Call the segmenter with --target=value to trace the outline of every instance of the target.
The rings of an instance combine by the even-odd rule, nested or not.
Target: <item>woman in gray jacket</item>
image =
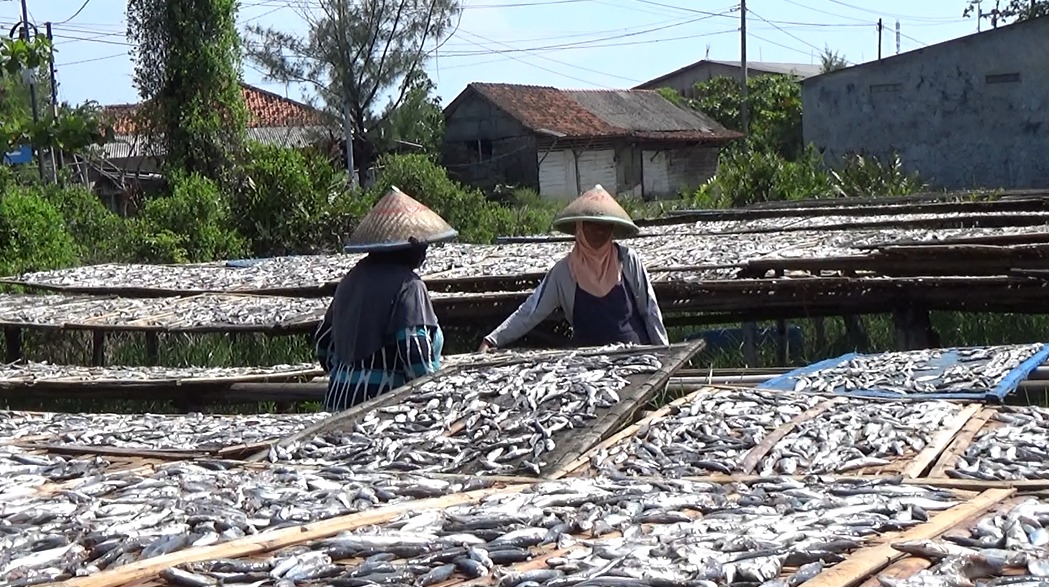
[[[559,213],[553,222],[553,228],[575,236],[575,245],[569,254],[554,265],[535,290],[517,310],[483,340],[480,351],[504,347],[528,333],[558,308],[562,309],[573,330],[573,343],[578,346],[600,346],[619,343],[650,345],[669,345],[661,313],[648,275],[637,253],[627,246],[617,243],[612,239],[636,235],[640,231],[625,211],[605,189],[598,185],[580,196]]]

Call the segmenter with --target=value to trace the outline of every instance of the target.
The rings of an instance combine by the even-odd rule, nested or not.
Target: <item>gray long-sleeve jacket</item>
[[[528,333],[558,308],[562,309],[568,321],[572,323],[577,282],[571,274],[566,256],[555,264],[536,289],[513,314],[484,339],[491,345],[499,348],[511,343]],[[622,265],[623,276],[629,283],[634,294],[635,306],[646,326],[650,341],[655,345],[668,345],[669,341],[653,288],[643,264],[635,251],[624,245],[615,242]]]

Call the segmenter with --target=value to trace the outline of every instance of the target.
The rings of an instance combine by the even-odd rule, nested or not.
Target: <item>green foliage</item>
[[[992,26],[997,27],[1000,21],[1004,24],[1046,16],[1049,16],[1049,0],[995,0],[993,8],[986,9],[982,5],[987,0],[967,0],[967,5],[963,12],[963,17],[969,17],[976,13],[979,18],[985,19],[991,22]]]
[[[840,55],[826,46],[820,58],[821,60],[821,73],[826,73],[839,70],[848,67],[848,63],[843,55]]]
[[[853,154],[845,158],[843,170],[831,170],[835,193],[841,197],[876,197],[905,195],[920,192],[927,187],[920,177],[918,173],[907,174],[903,171],[902,162],[898,154],[894,154],[890,162],[882,164],[875,159]]]
[[[82,264],[90,264],[116,260],[120,256],[119,240],[125,227],[125,220],[107,209],[98,197],[87,187],[74,184],[67,186],[50,185],[26,189],[31,189],[55,208],[64,220],[67,229],[74,239],[76,253]]]
[[[167,169],[197,173],[226,185],[232,185],[243,142],[247,116],[240,85],[240,42],[236,26],[237,0],[129,0],[127,9],[128,35],[135,64],[134,82],[144,103],[136,112],[136,128],[149,139],[150,148],[161,150]]]
[[[54,147],[69,152],[78,152],[91,145],[101,145],[112,138],[112,128],[101,120],[99,104],[89,101],[75,107],[63,103],[53,112],[48,98],[50,89],[46,68],[53,51],[47,37],[37,36],[30,39],[3,39],[0,43],[0,148],[6,151],[23,144],[30,144],[37,148]],[[33,122],[30,82],[36,84],[36,97],[39,119]]]
[[[459,239],[472,242],[490,242],[497,234],[501,226],[509,221],[506,215],[500,213],[498,204],[489,202],[479,190],[462,186],[448,177],[446,170],[422,154],[383,156],[379,163],[381,169],[374,188],[368,196],[368,206],[373,205],[392,185],[428,206],[440,215],[460,233]]]
[[[73,235],[66,229],[62,213],[35,189],[7,189],[0,201],[0,275],[8,276],[22,273],[74,266],[78,262],[76,245]]]
[[[215,182],[198,174],[187,174],[179,172],[171,176],[172,193],[168,196],[150,199],[130,228],[128,247],[133,260],[166,263],[200,262],[241,257],[247,249],[244,239],[236,232],[228,201]]]
[[[723,151],[717,175],[693,194],[691,198],[696,205],[709,208],[738,207],[760,202],[845,197],[906,195],[922,191],[926,186],[916,174],[905,174],[898,156],[888,163],[882,163],[874,158],[855,156],[847,157],[841,170],[826,169],[816,148],[809,145],[797,160],[789,161],[769,152],[746,151],[741,149]]]
[[[748,143],[751,150],[776,153],[787,159],[793,159],[799,156],[803,149],[801,87],[792,76],[781,75],[763,75],[748,78],[747,89],[747,100],[749,116]],[[741,129],[742,91],[738,80],[722,75],[695,85],[698,98],[688,101],[691,106],[700,110],[729,129]]]
[[[436,87],[424,71],[419,70],[412,75],[413,80],[399,102],[392,100],[388,103],[373,131],[374,141],[379,150],[389,151],[397,148],[396,140],[420,145],[423,152],[432,155],[439,155],[444,134],[444,118],[439,97],[434,94]]]
[[[236,225],[240,234],[249,241],[252,252],[257,256],[310,253],[337,250],[345,235],[338,231],[345,224],[339,221],[342,215],[366,212],[360,198],[347,198],[345,192],[346,178],[344,173],[319,154],[254,143],[249,147],[245,171],[252,185],[238,192],[233,204]]]
[[[686,103],[684,97],[678,92],[672,88],[666,87],[660,87],[655,90],[665,99],[677,105],[685,105]]]

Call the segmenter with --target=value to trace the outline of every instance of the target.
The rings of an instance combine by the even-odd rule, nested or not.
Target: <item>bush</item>
[[[9,276],[29,272],[55,269],[77,265],[79,261],[75,239],[66,228],[62,213],[32,188],[8,188],[0,200],[0,275]]]
[[[214,182],[197,174],[174,173],[170,179],[171,192],[169,196],[149,199],[129,230],[129,249],[134,260],[148,262],[164,262],[168,263],[197,262],[235,258],[244,255],[247,248],[244,239],[236,232],[227,198],[221,193]]]
[[[381,157],[379,161],[380,172],[374,187],[370,192],[367,199],[369,207],[379,200],[391,186],[395,186],[405,193],[425,204],[439,214],[460,233],[459,241],[482,243],[492,242],[499,232],[512,222],[512,216],[501,210],[499,205],[489,202],[479,190],[462,186],[448,177],[446,170],[423,155],[410,154],[406,155],[389,155]]]
[[[346,174],[332,166],[328,159],[316,153],[268,145],[250,145],[245,171],[253,185],[236,195],[232,204],[238,232],[248,240],[251,251],[257,256],[314,253],[339,249],[345,234],[340,234],[340,219],[366,211],[359,194],[346,194]]]
[[[118,260],[121,256],[119,240],[125,230],[125,220],[107,209],[98,196],[87,187],[75,184],[67,187],[51,184],[37,188],[39,194],[59,211],[64,219],[66,227],[75,240],[79,257],[82,263],[89,264]]]

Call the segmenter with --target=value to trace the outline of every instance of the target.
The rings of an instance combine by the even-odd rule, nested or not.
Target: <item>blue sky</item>
[[[627,88],[700,59],[738,60],[740,56],[739,5],[729,0],[464,0],[465,10],[456,32],[426,65],[445,105],[471,81],[537,84],[568,88]],[[883,56],[896,54],[896,20],[901,26],[900,51],[904,52],[977,32],[976,19],[961,16],[967,0],[748,0],[748,58],[752,61],[817,63],[824,45],[841,53],[851,64],[874,60],[877,55],[877,20],[884,19]],[[60,98],[75,104],[90,99],[105,104],[138,102],[126,40],[125,2],[117,0],[34,0],[28,0],[30,20],[43,31],[45,21],[53,22]],[[239,22],[277,27],[287,32],[305,32],[306,25],[300,14],[315,8],[320,0],[242,0]],[[264,80],[264,75],[245,62],[244,81],[293,98],[301,98],[304,88]],[[0,0],[0,22],[6,31],[21,18],[19,0]]]

